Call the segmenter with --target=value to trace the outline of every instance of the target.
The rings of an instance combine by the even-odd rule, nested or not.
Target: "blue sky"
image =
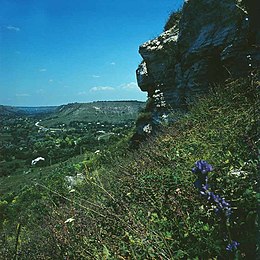
[[[135,71],[141,60],[138,50],[139,45],[161,33],[164,25],[170,13],[182,6],[183,0],[132,0],[126,1],[120,0],[0,0],[1,5],[0,16],[0,105],[29,106],[58,105],[74,102],[87,102],[99,100],[146,100],[146,93],[141,92],[136,84]]]

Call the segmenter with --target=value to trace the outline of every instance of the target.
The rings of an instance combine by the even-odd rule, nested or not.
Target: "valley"
[[[75,103],[57,107],[53,111],[47,108],[35,109],[23,109],[21,114],[21,109],[14,110],[9,107],[7,111],[13,111],[12,114],[6,112],[1,114],[0,139],[0,177],[20,174],[26,172],[31,169],[31,161],[40,156],[46,159],[38,165],[42,167],[49,166],[58,163],[63,162],[75,156],[83,154],[87,152],[93,153],[97,150],[102,150],[124,138],[134,129],[136,120],[138,113],[144,106],[143,102],[128,101],[122,102],[98,102],[83,104]]]

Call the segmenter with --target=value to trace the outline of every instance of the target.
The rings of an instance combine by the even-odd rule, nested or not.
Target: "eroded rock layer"
[[[138,84],[142,91],[146,91],[150,100],[149,105],[145,112],[151,112],[151,117],[139,123],[138,131],[140,135],[148,124],[150,129],[162,119],[167,117],[167,113],[173,109],[185,110],[188,102],[193,101],[198,94],[202,94],[208,91],[210,84],[220,82],[230,77],[238,77],[247,75],[253,70],[260,67],[260,37],[259,4],[257,0],[245,1],[225,0],[221,1],[217,0],[191,0],[185,2],[180,17],[169,30],[163,32],[160,36],[141,45],[139,51],[143,59],[137,70],[137,78]]]

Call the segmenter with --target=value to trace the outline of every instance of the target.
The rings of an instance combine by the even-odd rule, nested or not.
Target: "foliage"
[[[72,108],[74,113],[80,114],[80,118],[73,118],[73,115],[68,113],[67,108],[63,110],[62,116],[57,116],[59,123],[55,124],[55,121],[50,120],[54,126],[47,128],[45,124],[45,120],[41,121],[33,116],[23,116],[19,114],[18,116],[2,116],[2,123],[0,126],[0,176],[8,176],[17,174],[31,170],[31,161],[39,156],[45,158],[45,161],[38,164],[34,167],[39,167],[46,166],[65,161],[74,156],[82,154],[86,152],[93,152],[104,149],[108,146],[116,143],[129,134],[134,126],[135,119],[137,115],[138,108],[142,106],[142,102],[129,102],[96,102],[94,107],[101,106],[99,112],[106,121],[97,121],[99,117],[92,111],[92,117],[87,119],[82,118],[82,114],[87,108],[91,108],[91,104],[79,104],[81,113],[76,108],[73,104],[68,108]],[[114,111],[109,112],[109,108],[114,104],[118,104]],[[64,124],[69,120],[69,124]],[[112,115],[113,120],[109,119]]]
[[[141,113],[140,113],[137,119],[136,124],[137,125],[141,124],[142,123],[144,124],[150,122],[150,121],[152,117],[152,116],[151,112],[143,112]]]
[[[44,118],[43,124],[49,127],[59,126],[60,123],[68,125],[75,121],[80,122],[84,121],[87,122],[98,122],[112,124],[117,124],[135,120],[137,116],[139,110],[143,108],[145,102],[135,101],[96,101],[98,102],[86,103],[74,103],[65,105],[58,107],[57,112],[48,117]]]
[[[255,87],[260,83],[247,79],[226,82],[226,85],[214,87],[208,96],[201,97],[185,116],[170,126],[165,126],[160,135],[152,138],[142,145],[138,151],[127,151],[125,145],[127,138],[119,145],[113,145],[110,150],[87,154],[81,162],[63,164],[63,166],[52,166],[52,171],[36,180],[33,185],[27,185],[20,192],[3,194],[0,207],[4,209],[0,216],[2,220],[1,253],[6,259],[12,258],[14,253],[17,223],[22,225],[17,252],[21,259],[193,259],[234,259],[233,248],[238,246],[234,241],[229,244],[230,251],[226,250],[229,241],[221,221],[216,215],[210,204],[200,196],[193,184],[197,177],[190,170],[195,162],[203,158],[214,166],[214,171],[207,171],[210,181],[210,189],[230,203],[232,212],[230,216],[230,231],[233,238],[240,243],[237,254],[240,258],[255,259],[256,228],[255,224],[257,195],[256,191],[257,159],[257,110],[259,106]],[[64,175],[75,175],[82,172],[85,180],[73,187],[69,187],[65,180]]]

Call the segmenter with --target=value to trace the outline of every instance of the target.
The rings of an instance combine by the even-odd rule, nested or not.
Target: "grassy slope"
[[[22,260],[28,257],[40,259],[64,258],[77,259],[173,259],[211,259],[217,257],[225,259],[234,258],[234,253],[227,254],[225,247],[229,243],[224,218],[216,216],[210,205],[200,195],[193,185],[196,177],[190,172],[196,160],[204,159],[213,165],[214,169],[209,178],[210,189],[231,203],[233,212],[230,223],[230,227],[232,239],[240,242],[239,253],[241,258],[254,259],[255,245],[257,142],[257,100],[255,88],[248,80],[239,80],[217,88],[207,97],[201,99],[186,116],[172,126],[165,126],[161,134],[144,144],[139,151],[129,153],[125,156],[119,156],[109,152],[101,154],[100,158],[84,163],[85,182],[77,187],[71,194],[63,183],[62,169],[43,182],[43,186],[26,190],[11,204],[11,210],[20,212],[20,218],[14,218],[13,223],[22,223],[23,229],[20,236],[21,243],[20,252]],[[3,230],[10,238],[3,242],[4,248],[3,255],[9,255],[15,239],[11,230],[6,223]],[[232,174],[233,170],[242,171],[239,176]],[[22,210],[18,208],[25,205]],[[71,222],[65,223],[69,218]],[[33,203],[27,202],[33,199]]]
[[[101,122],[118,123],[126,122],[128,120],[135,120],[137,116],[139,111],[144,107],[145,103],[137,101],[110,101],[104,102],[98,101],[100,102],[84,103],[75,103],[66,105],[59,107],[57,111],[48,118],[45,118],[42,122],[43,125],[48,126],[52,126],[56,124],[63,123],[68,124],[73,121]]]
[[[133,229],[128,229],[127,225],[122,225],[122,233],[113,241],[104,238],[104,243],[108,242],[112,252],[116,252],[125,256],[127,253],[136,258],[171,258],[176,259],[186,257],[194,258],[199,256],[205,259],[212,257],[221,256],[225,259],[229,257],[224,247],[229,243],[224,219],[216,216],[209,204],[202,199],[193,185],[195,177],[191,172],[194,162],[203,158],[213,165],[214,170],[210,175],[209,181],[211,190],[223,197],[231,203],[233,211],[231,219],[231,239],[241,242],[240,254],[254,260],[256,228],[254,224],[256,216],[256,182],[257,160],[257,125],[258,119],[257,110],[259,106],[254,86],[246,80],[231,82],[224,87],[218,86],[209,96],[201,99],[199,103],[194,106],[189,114],[172,127],[166,127],[163,133],[144,146],[128,163],[121,162],[110,171],[116,178],[108,181],[112,187],[107,189],[116,191],[117,202],[116,209],[123,216],[128,215],[127,219]],[[234,175],[231,171],[243,171],[239,176]],[[117,227],[112,233],[119,232]],[[123,238],[126,242],[120,242]]]
[[[6,194],[14,192],[14,193],[19,194],[22,189],[27,186],[32,186],[36,182],[38,182],[42,180],[40,179],[44,179],[50,175],[55,174],[58,170],[62,169],[63,164],[64,165],[69,165],[71,166],[80,163],[85,160],[86,155],[78,155],[69,159],[64,162],[58,163],[51,166],[39,167],[34,167],[28,166],[25,168],[19,169],[15,174],[5,177],[1,177],[0,180],[0,196],[5,196]],[[68,172],[64,172],[64,174],[62,175],[70,174],[69,170]]]

